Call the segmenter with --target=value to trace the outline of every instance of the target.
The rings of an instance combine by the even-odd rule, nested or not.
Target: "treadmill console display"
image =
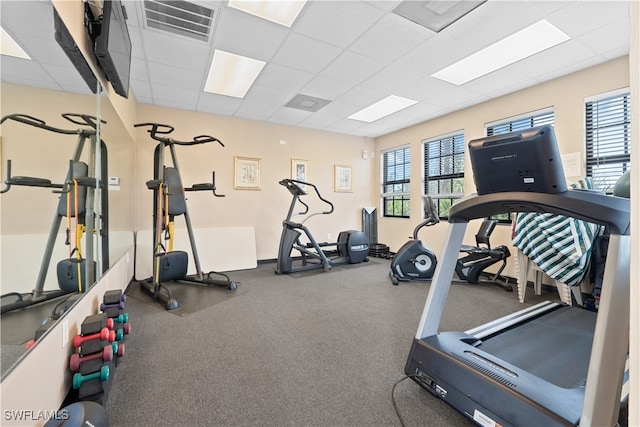
[[[518,192],[561,193],[567,191],[567,185],[553,127],[549,125],[537,127],[519,131],[477,139],[469,142],[469,150],[474,179],[478,195],[502,192]]]

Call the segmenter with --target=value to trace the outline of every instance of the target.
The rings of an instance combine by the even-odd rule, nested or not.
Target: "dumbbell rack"
[[[72,387],[77,396],[74,395],[74,400],[83,401],[93,401],[103,405],[107,397],[113,375],[119,360],[125,354],[124,337],[130,333],[131,329],[127,313],[124,313],[124,303],[126,299],[121,290],[105,291],[99,313],[86,317],[82,323],[80,333],[74,337],[74,346],[76,350],[69,358],[69,368],[74,374],[72,378]]]

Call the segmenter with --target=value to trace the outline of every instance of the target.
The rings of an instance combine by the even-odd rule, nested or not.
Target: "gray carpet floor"
[[[229,273],[232,279],[240,282],[244,293],[183,317],[170,314],[159,304],[151,304],[132,298],[127,299],[125,311],[129,313],[132,331],[126,340],[126,355],[120,361],[112,378],[106,406],[111,426],[399,426],[400,422],[393,408],[390,389],[404,376],[403,370],[428,292],[428,283],[413,282],[392,286],[388,277],[389,261],[374,258],[371,262],[326,273],[290,276],[274,274],[274,264],[262,264],[256,269]],[[453,285],[440,330],[465,330],[523,308],[515,295],[493,286]],[[398,407],[407,426],[470,426],[475,424],[409,380],[399,384],[394,394]],[[536,298],[528,289],[527,306],[543,299],[557,299],[557,294],[544,294]],[[231,292],[221,288],[211,288],[210,292]]]

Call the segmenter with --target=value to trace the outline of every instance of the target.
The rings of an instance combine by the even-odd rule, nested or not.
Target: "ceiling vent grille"
[[[310,112],[315,112],[322,108],[331,102],[330,100],[320,98],[302,94],[297,94],[284,106],[287,107],[302,110]]]
[[[215,10],[182,0],[145,0],[144,4],[145,20],[147,27],[161,30],[199,40],[208,42],[212,31]]]

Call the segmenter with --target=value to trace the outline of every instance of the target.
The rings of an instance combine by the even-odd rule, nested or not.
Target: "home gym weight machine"
[[[209,135],[198,135],[190,141],[179,141],[167,136],[175,130],[173,126],[155,123],[141,123],[133,126],[138,127],[149,127],[147,131],[152,139],[158,142],[154,152],[154,179],[147,182],[147,188],[153,190],[153,277],[138,282],[142,289],[164,304],[167,311],[179,308],[179,302],[173,298],[170,290],[164,283],[171,281],[189,284],[224,287],[233,291],[237,289],[237,283],[231,280],[228,275],[213,271],[203,274],[185,196],[185,191],[211,191],[215,197],[225,197],[216,193],[215,172],[212,172],[212,183],[195,184],[188,188],[183,187],[176,153],[175,146],[191,146],[213,142],[217,142],[224,147],[221,141]],[[188,275],[188,252],[173,250],[174,228],[174,218],[179,215],[184,215],[187,230],[196,270],[195,274]],[[168,148],[173,166],[165,166],[165,148]]]
[[[307,182],[291,179],[284,179],[278,182],[289,190],[293,197],[286,218],[282,221],[283,228],[279,245],[276,269],[276,274],[284,274],[315,269],[331,270],[332,266],[344,264],[354,264],[368,261],[369,242],[365,233],[360,231],[352,230],[343,231],[339,233],[337,242],[331,243],[324,242],[320,243],[315,239],[311,232],[304,224],[308,220],[317,215],[324,215],[333,213],[334,205],[322,196],[315,185]],[[316,196],[320,201],[328,206],[326,210],[319,212],[309,213],[309,205],[299,198],[308,194],[302,186],[312,188]],[[298,265],[294,267],[294,259],[291,254],[295,248],[300,254]],[[291,218],[295,215],[306,215],[301,222],[294,222]],[[303,206],[303,211],[294,214],[298,202]],[[309,243],[303,243],[300,239],[303,232]]]
[[[2,313],[23,308],[75,292],[83,292],[109,268],[109,238],[107,172],[108,159],[106,144],[99,137],[100,124],[107,123],[87,114],[63,113],[62,117],[72,123],[83,127],[73,130],[56,128],[37,118],[23,114],[13,114],[5,116],[0,120],[0,124],[10,120],[55,133],[78,136],[76,146],[63,183],[54,183],[46,178],[23,176],[12,176],[12,167],[11,160],[7,159],[5,186],[0,193],[5,193],[15,186],[51,188],[53,192],[60,194],[58,206],[52,222],[36,282],[32,292],[24,294],[15,292],[1,296],[3,300],[14,299],[14,301],[2,305]],[[57,271],[59,290],[44,291],[45,282],[60,225],[63,217],[67,217],[66,244],[70,246],[69,258],[61,261],[57,264]],[[89,146],[86,163],[81,161],[84,148],[87,141]],[[70,230],[72,217],[76,221],[75,230]],[[84,252],[81,242],[84,233]]]
[[[612,426],[617,424],[629,344],[630,238],[630,203],[628,199],[582,190],[567,189],[560,157],[552,126],[541,127],[470,141],[469,146],[477,193],[463,198],[452,207],[441,261],[436,269],[418,329],[405,365],[405,373],[422,387],[480,425]],[[607,226],[610,238],[598,313],[556,302],[544,302],[464,332],[440,332],[439,327],[467,222],[473,219],[487,217],[506,212],[549,212]]]

